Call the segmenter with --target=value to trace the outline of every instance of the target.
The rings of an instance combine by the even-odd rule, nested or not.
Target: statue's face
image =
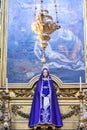
[[[48,77],[48,72],[45,68],[43,71],[43,76],[44,78]]]

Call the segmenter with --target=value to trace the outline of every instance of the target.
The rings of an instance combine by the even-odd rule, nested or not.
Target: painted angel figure
[[[49,72],[48,68],[44,67],[42,71],[42,74],[41,74],[37,84],[35,90],[34,96],[31,109],[29,121],[29,127],[33,127],[37,125],[44,124],[50,124],[55,126],[58,127],[58,128],[63,126],[60,110],[57,98],[56,92],[54,87],[53,82],[49,73]]]

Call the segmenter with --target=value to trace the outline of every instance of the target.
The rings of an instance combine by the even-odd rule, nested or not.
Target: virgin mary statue
[[[41,75],[36,86],[33,100],[30,114],[29,122],[28,126],[29,124],[29,127],[33,127],[37,125],[44,124],[50,124],[55,126],[58,127],[58,128],[63,126],[62,120],[59,107],[57,99],[56,92],[54,87],[53,82],[50,75],[48,70],[47,68],[43,68],[42,74]]]

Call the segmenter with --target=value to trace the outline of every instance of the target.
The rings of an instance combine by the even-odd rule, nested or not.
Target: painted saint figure
[[[62,120],[59,107],[57,99],[56,92],[54,87],[53,82],[49,73],[48,69],[46,68],[44,68],[40,77],[38,81],[37,86],[36,86],[33,100],[30,114],[29,123],[29,127],[33,127],[37,125],[44,124],[51,124],[57,127],[58,127],[58,128],[63,126]]]

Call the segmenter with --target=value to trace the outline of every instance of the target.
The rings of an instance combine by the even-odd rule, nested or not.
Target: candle
[[[82,91],[82,87],[81,80],[81,75],[80,77],[80,91]]]
[[[6,78],[6,91],[8,94],[8,78]]]

